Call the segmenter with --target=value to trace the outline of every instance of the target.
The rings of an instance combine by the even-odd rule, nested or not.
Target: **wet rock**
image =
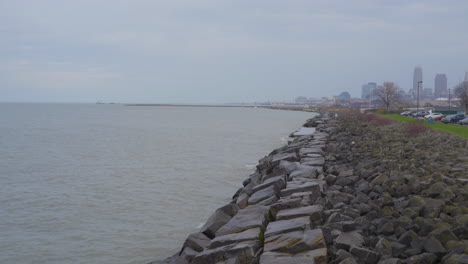
[[[223,226],[216,232],[216,236],[220,236],[228,234],[241,232],[245,230],[258,227],[263,228],[266,226],[267,221],[267,217],[270,208],[265,206],[253,205],[255,206],[249,206],[244,209],[240,210],[230,221]]]
[[[284,233],[269,237],[265,239],[264,251],[271,251],[287,253],[294,254],[296,253],[308,251],[319,248],[325,248],[324,238],[321,229],[315,229],[313,230],[297,231],[286,233]]]
[[[282,220],[278,221],[270,222],[267,227],[265,233],[265,238],[275,235],[283,233],[301,230],[304,230],[311,227],[311,220],[309,216],[303,216],[305,217],[300,217],[286,220]]]

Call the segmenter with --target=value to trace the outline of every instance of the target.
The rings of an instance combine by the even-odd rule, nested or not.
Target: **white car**
[[[425,119],[433,119],[437,117],[443,116],[443,114],[439,113],[434,113],[424,116]]]

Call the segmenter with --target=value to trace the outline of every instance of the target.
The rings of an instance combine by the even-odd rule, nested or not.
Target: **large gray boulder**
[[[294,193],[301,192],[309,192],[309,191],[315,194],[316,194],[318,198],[321,194],[321,188],[319,183],[315,182],[311,182],[299,183],[289,182],[287,188],[282,190],[281,191],[281,196],[283,197],[288,196]]]
[[[200,230],[201,234],[202,233],[211,239],[215,237],[216,232],[223,226],[231,220],[231,216],[228,215],[222,211],[218,210],[213,214],[210,217]]]
[[[207,248],[209,245],[211,240],[204,234],[202,233],[191,233],[187,238],[183,245],[183,249],[188,247],[198,252],[200,252]]]
[[[276,186],[274,185],[270,185],[269,187],[262,189],[252,194],[248,200],[248,204],[251,205],[257,204],[258,203],[264,200],[274,197],[278,197],[278,190]]]
[[[253,192],[257,192],[263,189],[267,188],[271,186],[275,186],[277,189],[278,190],[285,188],[286,184],[286,175],[279,175],[281,176],[276,176],[268,179],[266,180],[262,183],[258,185],[253,188]]]
[[[234,233],[238,233],[248,229],[254,228],[258,227],[263,228],[267,225],[267,218],[270,208],[271,207],[257,205],[253,205],[245,208],[239,211],[232,219],[216,232],[216,236],[220,236]]]

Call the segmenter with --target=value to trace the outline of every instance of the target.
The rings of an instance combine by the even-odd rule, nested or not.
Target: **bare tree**
[[[466,114],[468,111],[468,81],[464,81],[455,87],[454,92],[455,96],[460,99],[460,103],[464,108]]]
[[[378,97],[384,104],[387,110],[391,107],[393,107],[400,103],[401,100],[400,89],[395,83],[391,82],[384,82],[383,86],[378,87],[374,90],[373,95]]]

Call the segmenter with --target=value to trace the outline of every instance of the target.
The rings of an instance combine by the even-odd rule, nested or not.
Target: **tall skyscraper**
[[[465,72],[465,76],[464,81],[468,81],[468,72]]]
[[[435,89],[434,94],[436,98],[442,97],[446,95],[448,93],[447,88],[447,78],[445,74],[437,74],[435,77]]]
[[[373,92],[377,86],[377,84],[375,83],[370,82],[370,83],[362,85],[361,96],[362,99],[370,98]]]
[[[419,90],[419,94],[421,97],[423,87],[423,83],[419,84],[417,83],[422,82],[423,78],[422,67],[420,66],[416,66],[414,70],[413,81],[413,97],[416,98],[418,94],[418,88]]]

